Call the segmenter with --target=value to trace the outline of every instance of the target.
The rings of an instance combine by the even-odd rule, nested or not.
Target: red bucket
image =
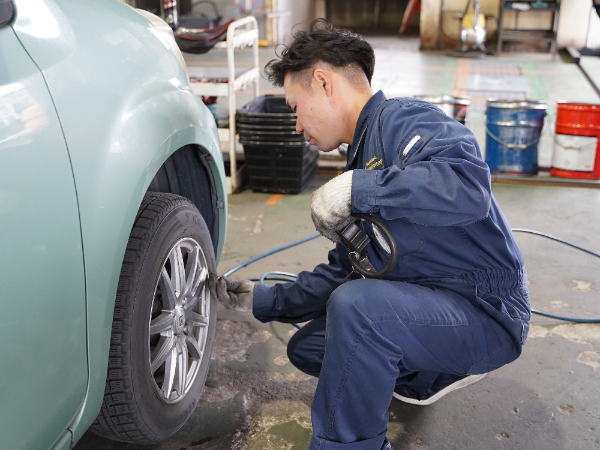
[[[556,127],[552,161],[551,174],[555,176],[569,178],[600,180],[600,105],[576,103],[558,102],[557,111]]]

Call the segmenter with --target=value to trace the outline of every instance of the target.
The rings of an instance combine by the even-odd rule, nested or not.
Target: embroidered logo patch
[[[372,170],[377,167],[381,165],[382,165],[382,160],[377,157],[373,157],[370,161],[366,163],[365,168],[367,170]]]

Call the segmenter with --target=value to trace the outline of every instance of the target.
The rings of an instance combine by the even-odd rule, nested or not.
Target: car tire
[[[207,283],[207,275],[216,273],[214,252],[209,231],[197,208],[188,199],[172,194],[148,192],[140,207],[127,245],[119,280],[113,318],[108,367],[104,398],[100,413],[90,428],[96,434],[115,440],[141,444],[151,444],[165,440],[182,427],[197,405],[208,373],[216,325],[216,299],[211,298]]]

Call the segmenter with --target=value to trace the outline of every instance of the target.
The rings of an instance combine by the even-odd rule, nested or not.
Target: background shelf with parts
[[[259,33],[256,18],[249,16],[230,23],[228,27],[226,40],[215,45],[214,49],[227,49],[227,76],[224,82],[210,82],[218,77],[210,76],[210,71],[203,67],[204,76],[208,78],[209,82],[196,82],[192,79],[191,87],[195,95],[207,97],[215,96],[228,98],[228,128],[218,128],[219,136],[222,143],[227,143],[231,176],[227,177],[227,185],[228,193],[234,193],[241,185],[241,171],[237,167],[236,148],[237,150],[235,121],[236,107],[236,100],[235,93],[247,88],[250,84],[254,84],[254,98],[259,97],[259,79],[260,73],[259,64],[258,41]],[[252,46],[253,54],[253,61],[250,69],[241,71],[235,67],[235,51]],[[212,67],[213,74],[218,73],[219,67]]]
[[[558,25],[558,20],[560,8],[560,0],[551,1],[529,0],[512,1],[502,0],[501,3],[498,24],[498,33],[497,50],[500,54],[503,50],[503,43],[508,42],[516,42],[531,43],[543,41],[549,43],[549,50],[554,56],[556,53],[556,41]],[[535,14],[533,13],[548,13],[549,27],[546,29],[541,29],[519,28],[519,19],[521,15]],[[509,17],[507,17],[509,11],[513,11],[513,23],[510,28],[507,24]]]

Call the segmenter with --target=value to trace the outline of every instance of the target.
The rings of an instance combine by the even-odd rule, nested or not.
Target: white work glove
[[[311,199],[311,216],[316,229],[320,233],[327,238],[336,243],[342,241],[337,233],[349,224],[357,220],[351,214],[351,199],[352,177],[353,171],[348,171],[334,178],[313,193]]]
[[[253,304],[253,294],[255,283],[249,280],[241,280],[233,279],[211,275],[209,278],[209,287],[211,296],[215,296],[218,300],[225,308],[245,312],[251,312]]]

